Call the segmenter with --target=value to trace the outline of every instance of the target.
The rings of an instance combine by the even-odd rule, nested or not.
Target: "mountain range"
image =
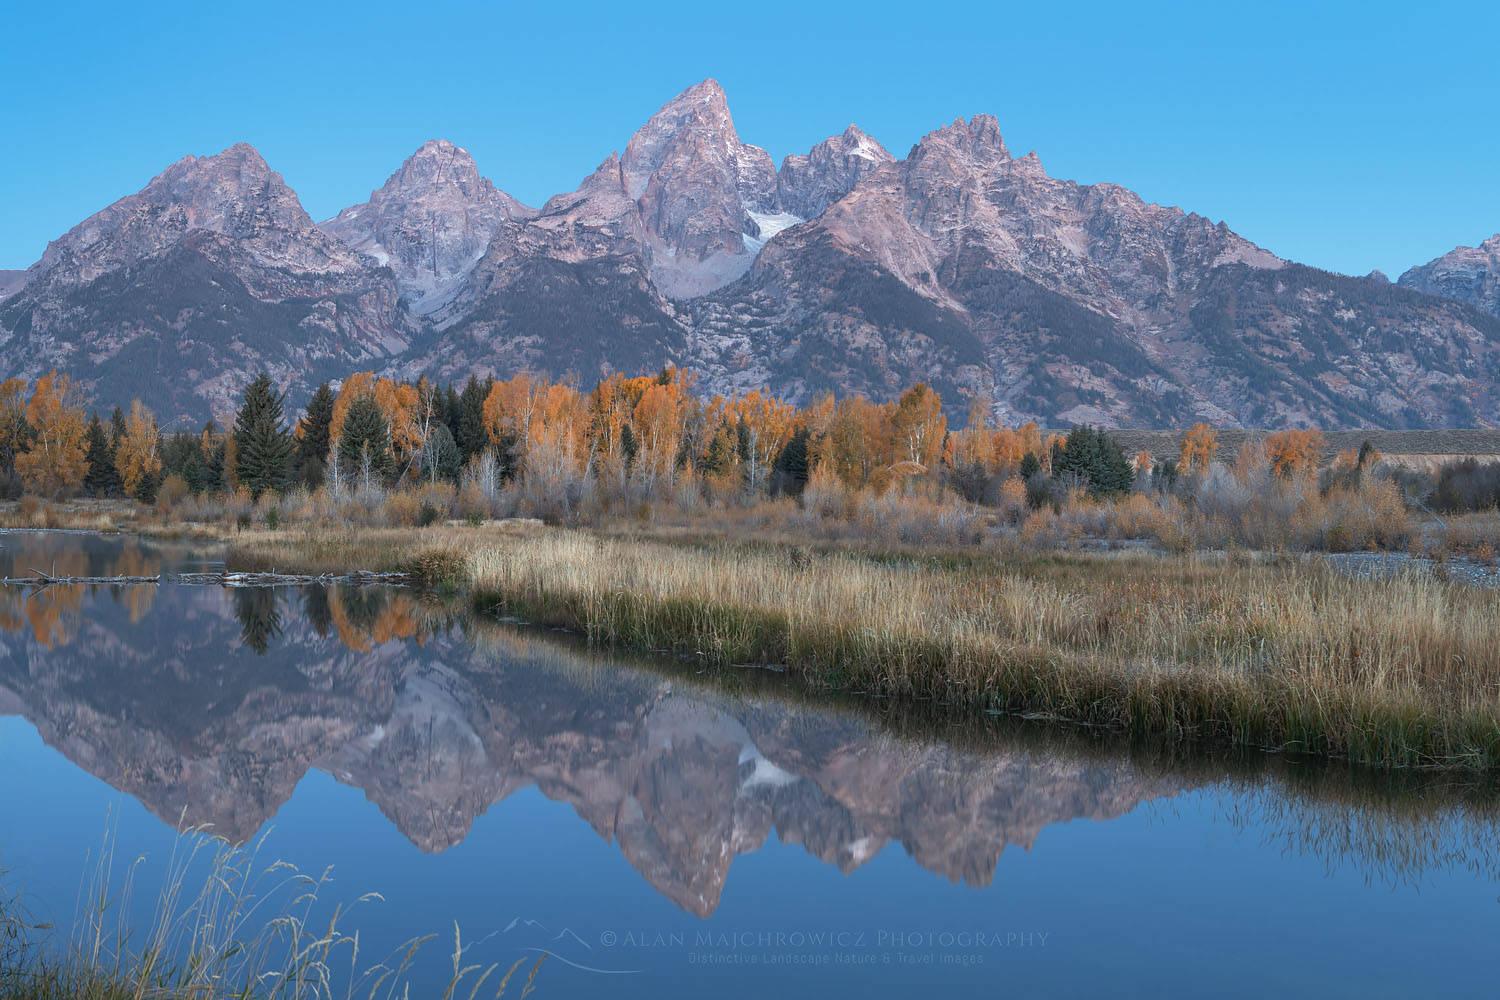
[[[634,375],[672,363],[695,371],[704,394],[766,389],[799,404],[827,391],[888,398],[918,380],[933,383],[955,415],[984,398],[1000,421],[1174,427],[1202,419],[1226,426],[1417,427],[1500,426],[1500,236],[1410,270],[1397,281],[1338,275],[1286,260],[1199,214],[1150,203],[1117,184],[1080,184],[1048,175],[1036,153],[1014,156],[991,115],[960,119],[924,136],[900,159],[854,125],[776,166],[767,151],[740,139],[721,86],[709,79],[674,97],[576,187],[532,209],[487,180],[467,152],[447,141],[426,142],[369,198],[315,224],[283,179],[248,145],[176,162],[142,189],[74,226],[25,272],[0,272],[0,377],[67,370],[104,406],[140,397],[168,423],[229,415],[245,381],[265,368],[299,405],[315,383],[359,370],[454,379],[527,370],[588,385],[615,370]]]

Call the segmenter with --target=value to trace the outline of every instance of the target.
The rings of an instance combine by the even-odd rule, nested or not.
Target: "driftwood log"
[[[94,586],[153,584],[174,584],[194,586],[246,587],[300,585],[319,583],[398,584],[408,580],[407,574],[363,572],[340,574],[306,575],[271,572],[231,572],[227,571],[168,573],[151,576],[56,576],[32,569],[32,576],[0,578],[0,585],[17,586],[85,585]]]

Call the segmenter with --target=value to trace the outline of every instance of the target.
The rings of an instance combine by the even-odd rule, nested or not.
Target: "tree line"
[[[1147,453],[1128,458],[1108,432],[1077,426],[1065,435],[1046,432],[1033,422],[1014,428],[990,425],[988,400],[974,399],[965,428],[950,430],[939,393],[921,382],[887,403],[828,394],[801,408],[756,390],[734,397],[700,397],[691,374],[670,366],[651,376],[605,378],[589,391],[525,374],[442,385],[430,379],[396,380],[362,372],[318,387],[295,422],[287,414],[285,397],[264,372],[247,384],[232,425],[163,433],[154,415],[138,400],[108,416],[88,415],[80,390],[66,375],[48,374],[30,388],[19,378],[0,383],[0,491],[48,496],[129,497],[150,504],[165,483],[190,494],[248,491],[254,498],[300,486],[348,491],[418,482],[480,482],[491,488],[517,480],[565,505],[587,487],[653,497],[689,481],[713,491],[758,495],[798,494],[818,468],[852,491],[934,481],[977,503],[992,500],[1008,478],[1023,483],[1034,506],[1079,489],[1097,498],[1129,491],[1145,478],[1169,486],[1179,475],[1205,471],[1217,453],[1216,431],[1201,422],[1184,435],[1179,459],[1158,463]],[[1270,436],[1264,446],[1277,470],[1287,476],[1317,465],[1323,442],[1317,431],[1292,431]]]

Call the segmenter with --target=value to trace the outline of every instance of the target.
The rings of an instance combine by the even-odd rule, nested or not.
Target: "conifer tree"
[[[95,412],[86,432],[86,472],[83,485],[86,495],[97,498],[114,498],[123,495],[123,486],[116,464],[115,453],[99,417]]]
[[[459,398],[456,442],[466,462],[490,444],[484,418],[484,404],[493,386],[493,378],[483,383],[471,376]]]
[[[301,433],[298,442],[298,463],[304,465],[311,459],[326,464],[329,453],[330,431],[335,401],[335,397],[328,382],[324,382],[315,391],[308,405],[307,411],[299,423]]]
[[[238,482],[248,488],[257,500],[263,492],[282,493],[289,483],[296,444],[285,428],[283,413],[284,396],[276,392],[269,375],[263,372],[246,387],[242,405],[236,417],[234,432],[235,450],[235,466]]]
[[[111,417],[110,438],[111,450],[117,450],[120,442],[126,435],[127,429],[125,415],[121,407],[115,406]]]
[[[366,394],[353,401],[345,418],[338,447],[341,466],[349,472],[384,479],[394,464],[391,448],[389,424],[373,395]]]

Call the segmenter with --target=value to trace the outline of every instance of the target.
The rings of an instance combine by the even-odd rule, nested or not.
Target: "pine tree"
[[[87,469],[83,484],[86,495],[98,498],[113,498],[123,495],[123,487],[116,465],[114,452],[99,416],[95,412],[86,432],[86,459]]]
[[[438,479],[457,480],[461,469],[458,449],[446,424],[438,423],[434,427],[422,449],[421,456],[421,475],[433,482]]]
[[[115,406],[111,417],[110,440],[111,451],[117,450],[120,442],[125,436],[127,429],[125,415],[121,407]]]
[[[1079,426],[1072,429],[1063,443],[1054,445],[1052,463],[1052,474],[1055,479],[1073,479],[1084,485],[1090,494],[1097,497],[1129,491],[1134,481],[1133,469],[1117,443],[1106,433],[1087,426]]]
[[[799,427],[777,455],[773,463],[773,491],[795,496],[800,496],[809,479],[809,430],[804,427]]]
[[[313,474],[320,480],[329,458],[330,433],[335,401],[335,397],[328,383],[324,382],[317,389],[309,402],[306,413],[299,423],[297,463],[300,476],[307,481]]]
[[[371,476],[385,478],[394,463],[391,448],[389,425],[373,395],[366,394],[355,400],[350,407],[344,421],[339,444],[339,456],[342,467],[350,472],[364,475],[367,469]]]
[[[484,403],[493,385],[493,378],[481,384],[472,375],[459,398],[457,429],[455,439],[465,463],[488,446],[489,442],[484,420]]]
[[[284,396],[276,392],[269,375],[263,372],[246,387],[242,405],[236,417],[234,435],[236,449],[235,468],[239,483],[248,488],[256,499],[265,492],[281,493],[289,483],[296,444],[285,428],[283,414]]]

